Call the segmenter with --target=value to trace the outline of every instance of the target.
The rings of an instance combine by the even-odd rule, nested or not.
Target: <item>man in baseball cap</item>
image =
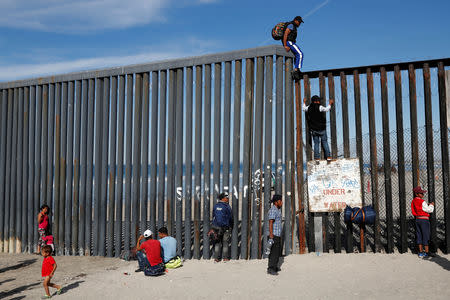
[[[411,210],[414,217],[415,215],[416,235],[416,239],[419,253],[418,254],[419,258],[425,258],[430,256],[429,251],[430,227],[429,216],[434,210],[434,201],[429,204],[423,199],[426,190],[421,189],[421,186],[418,186],[413,189],[414,194],[414,198],[411,203]]]
[[[165,270],[165,266],[161,254],[161,246],[159,241],[152,238],[153,234],[150,229],[145,230],[143,235],[138,238],[136,248],[137,252],[136,254],[138,261],[139,267],[135,272],[140,272],[144,271],[145,275],[150,276],[156,276],[164,274]],[[141,240],[145,239],[145,240],[141,245]],[[142,251],[145,251],[145,256],[144,254]]]

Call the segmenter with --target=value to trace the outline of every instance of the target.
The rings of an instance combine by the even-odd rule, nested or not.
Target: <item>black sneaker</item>
[[[278,276],[278,272],[272,269],[268,269],[267,272],[267,274],[276,276],[277,274]]]
[[[291,76],[294,81],[299,81],[301,78],[302,72],[300,70],[296,69],[292,71]]]
[[[143,270],[139,268],[134,271],[136,272],[143,272]]]

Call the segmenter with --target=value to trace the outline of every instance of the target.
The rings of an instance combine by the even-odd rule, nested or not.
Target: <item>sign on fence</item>
[[[307,164],[309,208],[311,212],[334,212],[343,211],[347,205],[353,207],[357,206],[362,207],[359,160],[357,159],[339,159],[328,163],[322,160],[318,163],[310,160]]]

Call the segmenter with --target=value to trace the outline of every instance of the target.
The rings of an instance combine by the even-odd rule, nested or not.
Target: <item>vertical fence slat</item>
[[[75,115],[75,131],[74,152],[74,156],[73,160],[74,170],[73,197],[73,204],[72,231],[72,251],[72,255],[78,254],[79,244],[78,245],[79,238],[78,234],[79,230],[79,219],[80,203],[79,199],[80,177],[80,157],[81,125],[81,92],[82,88],[80,79],[75,82],[75,108],[76,106]]]
[[[94,217],[92,235],[92,251],[94,256],[99,255],[99,232],[101,224],[100,223],[101,197],[101,190],[102,168],[102,144],[103,110],[102,104],[103,94],[103,78],[96,78],[96,87],[95,110],[95,120],[94,161],[94,196],[93,200],[94,207],[93,209]]]
[[[185,193],[185,221],[184,240],[185,244],[184,249],[184,258],[189,259],[191,258],[191,251],[192,237],[191,238],[192,201],[192,136],[193,98],[193,67],[186,67],[186,131],[185,135],[186,139],[186,146],[185,162],[186,168]]]
[[[29,87],[23,87],[23,99],[24,103],[23,120],[23,155],[22,186],[22,228],[21,245],[22,243],[21,252],[25,251],[29,252],[30,250],[27,240],[29,233],[27,221],[28,219],[27,212],[28,214],[28,196],[27,189],[28,167],[29,162],[28,157],[28,150],[29,144],[28,140],[29,134]],[[3,185],[3,181],[4,180],[0,179],[0,184]],[[53,137],[53,134],[48,135]],[[50,202],[49,206],[52,207]],[[3,144],[3,139],[1,139],[1,140]],[[0,195],[4,195],[1,192]],[[51,223],[51,219],[49,222]],[[1,246],[0,249],[1,252]]]
[[[61,159],[60,155],[61,147],[60,139],[61,127],[61,93],[62,83],[56,83],[55,90],[55,145],[54,190],[53,194],[54,196],[53,222],[54,226],[53,234],[55,239],[55,250],[60,253],[61,246],[59,221],[60,217],[59,210],[60,212],[60,171]],[[34,116],[33,109],[35,104],[33,92],[33,86],[30,89],[30,130],[29,149],[30,165],[29,174],[30,172],[28,198],[29,196],[29,211],[31,207],[32,189],[31,184],[33,176],[34,165],[31,161],[34,154],[34,132],[33,128]]]
[[[6,167],[7,161],[6,157],[7,145],[7,132],[8,100],[8,90],[4,89],[2,90],[1,115],[1,123],[0,156],[0,211],[4,211],[6,200],[5,194],[6,180],[8,176],[6,173]],[[4,226],[4,221],[6,218],[6,214],[2,213],[0,216],[0,252],[4,252]]]
[[[448,129],[450,124],[447,123],[447,117],[449,113],[447,110],[450,95],[446,95],[445,67],[443,62],[438,62],[438,80],[439,102],[440,127],[441,139],[442,174],[443,182],[443,195],[444,217],[445,229],[444,238],[445,240],[443,248],[444,253],[448,254],[450,251],[450,170],[448,140]]]
[[[223,145],[223,191],[229,193],[230,188],[230,135],[231,113],[231,61],[225,62],[224,81],[224,113],[223,120],[224,118],[223,139],[222,143]]]
[[[390,142],[389,121],[388,98],[388,91],[386,69],[381,66],[380,71],[382,115],[383,144],[384,161],[383,163],[384,169],[384,177],[385,197],[386,219],[387,249],[387,253],[392,253],[394,249],[393,227],[392,192],[391,165],[391,154],[390,156],[391,149]]]
[[[67,157],[66,162],[67,166],[66,171],[66,196],[65,225],[65,255],[70,255],[72,235],[72,206],[73,176],[73,146],[74,124],[74,82],[70,80],[68,88],[68,106],[67,129]]]
[[[193,255],[194,259],[200,259],[201,256],[200,251],[200,232],[201,210],[201,184],[202,162],[202,100],[202,66],[199,65],[195,67],[195,129],[195,167],[194,171],[195,177],[194,206],[194,251]]]
[[[361,100],[360,81],[359,72],[355,69],[353,73],[354,89],[355,113],[356,142],[356,153],[359,160],[360,176],[361,195],[362,199],[362,205],[365,206],[365,192],[363,187],[364,185],[364,170],[363,149],[362,130],[361,107]],[[365,231],[365,225],[361,223],[360,227],[360,251],[365,253],[365,239],[364,235]],[[351,252],[353,250],[352,247],[347,247],[347,252]]]
[[[251,184],[251,164],[252,166],[251,157],[252,149],[251,145],[253,126],[253,103],[254,81],[254,59],[246,59],[245,86],[245,101],[244,124],[244,144],[243,167],[243,188],[242,213],[241,242],[241,257],[248,260],[249,250],[249,231],[251,228],[249,224],[251,219],[250,212],[251,204],[250,200],[251,198],[250,194]]]
[[[285,66],[285,169],[286,167],[285,174],[285,226],[285,255],[291,254],[292,250],[293,236],[293,227],[292,229],[293,221],[293,212],[295,212],[295,206],[293,188],[293,172],[293,121],[294,110],[293,101],[293,85],[292,78],[290,75],[292,68],[292,58],[287,58]]]
[[[142,99],[142,74],[135,74],[135,88],[134,109],[133,142],[132,175],[132,223],[131,227],[132,231],[132,236],[131,240],[133,245],[135,244],[138,237],[145,230],[139,229],[140,211],[141,204],[142,199],[139,199],[140,182],[141,178],[141,130],[141,121]]]
[[[125,113],[125,76],[121,75],[118,78],[118,108],[117,139],[117,180],[115,192],[115,212],[114,235],[114,256],[119,257],[122,248],[123,216],[124,207],[123,188],[123,182],[124,148],[124,135],[125,127],[124,129]]]
[[[142,112],[142,140],[141,163],[142,178],[141,191],[141,230],[147,230],[147,214],[149,206],[148,195],[148,182],[149,142],[149,80],[149,73],[143,73]]]
[[[222,128],[221,119],[221,102],[222,97],[221,93],[222,63],[215,63],[214,66],[214,128],[213,143],[214,147],[213,162],[213,203],[217,202],[219,193],[221,192],[220,181],[220,174],[221,162],[220,157],[222,145],[221,142],[221,126]]]
[[[176,205],[176,229],[177,251],[177,255],[182,256],[182,247],[183,245],[182,240],[183,232],[182,228],[183,222],[182,223],[183,195],[183,142],[184,138],[183,129],[183,107],[184,103],[183,98],[183,87],[184,89],[183,79],[184,73],[182,68],[176,70],[176,91],[175,106],[176,110],[175,114],[176,118],[176,132],[175,136],[176,140],[175,146],[176,146],[175,152],[176,170],[175,178],[176,200],[175,207]]]
[[[427,187],[428,201],[436,204],[435,197],[435,186],[434,153],[433,125],[432,112],[432,100],[429,63],[425,63],[423,66],[424,97],[425,124],[426,136],[426,141],[427,179]],[[436,214],[431,214],[430,219],[431,230],[430,243],[430,251],[437,252],[438,244],[436,226]],[[438,205],[435,206],[438,208]]]
[[[47,186],[48,182],[47,177],[47,164],[48,156],[47,158],[48,144],[48,113],[49,115],[48,108],[48,85],[43,85],[42,90],[42,133],[41,138],[42,136],[41,147],[41,159],[40,157],[41,165],[41,170],[40,174],[41,178],[40,191],[40,202],[43,204],[50,204],[46,196]]]
[[[404,136],[403,118],[402,95],[402,84],[400,68],[397,64],[394,68],[395,92],[396,113],[397,147],[397,166],[399,194],[399,206],[400,218],[399,222],[400,226],[399,247],[399,252],[403,253],[407,252],[407,233],[408,231],[406,217],[406,204],[405,181],[405,173]]]
[[[12,136],[12,142],[11,173],[10,191],[9,216],[9,253],[14,253],[16,244],[16,229],[15,225],[16,217],[16,202],[17,164],[16,155],[17,157],[18,124],[18,118],[19,110],[18,106],[19,100],[18,93],[18,89],[14,87],[13,94],[13,113]],[[39,203],[37,201],[37,206]]]
[[[11,183],[11,168],[12,148],[13,142],[12,144],[13,121],[14,117],[13,112],[13,90],[9,88],[8,92],[8,96],[7,125],[7,133],[6,166],[5,190],[4,223],[4,230],[3,234],[4,238],[4,252],[9,253],[9,233],[10,205]],[[33,184],[30,190],[33,191]],[[35,92],[34,94],[34,104],[35,102]],[[30,210],[32,215],[33,211],[34,210]],[[32,128],[34,133],[34,125]],[[34,92],[36,87],[33,87]],[[34,205],[29,206],[34,208]],[[34,142],[33,144],[33,150],[34,148]],[[31,227],[34,229],[35,227]]]
[[[59,193],[60,199],[59,222],[59,227],[60,247],[57,253],[61,255],[65,255],[69,254],[65,251],[67,249],[68,245],[65,244],[65,225],[66,201],[66,197],[65,193],[66,187],[66,166],[67,144],[67,116],[68,94],[68,86],[67,82],[63,82],[62,85],[61,115],[61,125],[60,148],[60,178]],[[38,137],[37,133],[35,137]]]
[[[150,118],[151,126],[151,138],[150,171],[150,193],[149,197],[150,205],[150,228],[152,232],[156,232],[156,213],[157,177],[157,158],[158,138],[157,133],[158,135],[158,85],[159,77],[157,71],[153,71],[151,75],[151,120]]]
[[[125,135],[126,139],[124,143],[127,145],[125,155],[125,165],[126,163],[125,172],[125,215],[124,220],[125,224],[124,233],[124,249],[127,253],[130,249],[130,245],[131,239],[130,240],[131,229],[130,225],[131,217],[131,182],[132,160],[132,144],[132,123],[133,101],[133,74],[127,74],[126,77],[126,131]]]
[[[110,122],[109,164],[109,172],[108,170],[109,178],[108,195],[107,234],[106,232],[107,240],[107,245],[106,254],[108,257],[112,257],[114,252],[114,227],[115,199],[115,195],[116,181],[115,183],[117,165],[116,158],[116,151],[117,129],[117,77],[113,76],[111,79],[111,96],[110,107],[111,111]],[[122,184],[120,181],[118,184]]]
[[[372,72],[369,67],[367,70],[367,90],[368,102],[369,124],[370,145],[371,173],[371,178],[372,202],[376,215],[374,227],[374,251],[377,252],[381,251],[380,230],[379,204],[378,191],[377,163],[377,146],[376,139],[375,116],[375,104],[373,82],[373,76]]]
[[[410,119],[411,141],[411,149],[412,155],[411,159],[412,163],[412,167],[413,187],[419,185],[419,177],[420,179],[419,170],[419,160],[418,137],[418,132],[417,109],[416,79],[414,64],[410,64],[408,68],[409,86],[410,113]]]
[[[275,142],[275,149],[276,171],[275,194],[281,195],[283,186],[282,183],[283,168],[282,161],[282,156],[283,126],[283,62],[283,56],[276,56],[276,107]]]
[[[35,153],[34,159],[35,167],[34,172],[35,172],[33,193],[34,197],[33,199],[34,203],[33,208],[33,215],[35,216],[33,222],[35,231],[37,227],[37,215],[41,204],[40,193],[40,188],[41,180],[40,176],[41,162],[41,145],[42,111],[42,86],[37,85],[36,90],[36,124],[34,128],[35,132]],[[36,245],[38,241],[38,237],[37,233],[34,237],[34,242]]]
[[[233,128],[233,149],[232,182],[232,206],[233,218],[235,223],[233,227],[232,235],[231,256],[232,259],[237,259],[239,256],[238,246],[239,242],[239,238],[238,234],[239,230],[239,206],[240,192],[239,194],[240,186],[240,158],[241,118],[241,93],[242,81],[241,77],[242,71],[242,60],[235,60],[234,83],[234,107],[233,115],[234,113]]]
[[[322,217],[322,225],[323,247],[323,251],[326,253],[330,252],[329,251],[329,219],[328,217],[329,213],[321,213]],[[319,84],[320,96],[322,100],[321,103],[324,107],[326,104],[326,96],[325,83],[325,79],[323,73],[324,72],[319,72]],[[322,147],[321,156],[323,159],[327,159],[324,154],[323,147]]]
[[[93,211],[92,207],[93,191],[93,175],[94,141],[94,123],[95,91],[95,78],[90,78],[88,84],[88,100],[87,98],[88,105],[87,128],[87,157],[86,170],[87,174],[86,179],[86,195],[85,218],[86,225],[85,234],[85,255],[91,255],[92,251],[91,247],[92,243],[91,241],[92,235],[92,221]]]
[[[261,212],[262,204],[261,206],[262,197],[261,193],[262,171],[261,163],[262,159],[262,144],[263,126],[264,82],[264,57],[258,57],[257,60],[256,79],[255,102],[255,119],[253,143],[253,168],[252,185],[253,201],[251,239],[252,239],[251,248],[251,259],[261,258],[261,218],[262,220]]]
[[[49,92],[48,107],[48,134],[47,161],[47,165],[46,169],[47,171],[45,176],[47,184],[46,185],[46,195],[47,203],[51,209],[53,216],[54,214],[53,208],[54,206],[53,194],[54,174],[54,164],[55,138],[55,134],[54,130],[55,126],[55,84],[51,83],[48,88]]]
[[[173,198],[174,196],[174,174],[175,155],[176,123],[175,109],[176,101],[176,70],[171,69],[173,70],[169,70],[169,84],[168,107],[168,122],[167,145],[167,179],[166,202],[166,206],[167,226],[169,235],[174,235],[174,205],[175,203]]]
[[[211,145],[211,65],[207,64],[204,68],[205,72],[204,79],[204,95],[205,99],[204,110],[204,155],[204,178],[203,201],[203,259],[210,259],[210,246],[209,239],[207,234],[210,228],[210,212],[211,178],[211,151],[210,153]]]
[[[167,71],[163,70],[160,73],[160,91],[159,104],[160,102],[159,121],[160,126],[159,129],[159,133],[158,168],[158,191],[157,195],[158,199],[158,228],[164,227],[164,217],[165,183],[166,161],[166,106],[167,98],[166,94],[167,76]]]
[[[80,135],[81,139],[80,164],[80,176],[79,199],[79,228],[78,237],[79,235],[78,244],[78,254],[83,256],[85,249],[85,241],[86,219],[86,193],[87,187],[86,183],[87,167],[87,137],[88,105],[88,80],[83,79],[81,83],[82,94],[81,103],[81,131]]]
[[[18,96],[17,98],[18,102],[18,121],[17,144],[17,167],[16,192],[16,196],[15,200],[16,204],[15,214],[16,212],[15,225],[15,237],[16,241],[15,245],[15,252],[20,253],[22,249],[22,243],[21,239],[22,231],[22,214],[23,210],[22,203],[22,176],[23,168],[22,170],[23,162],[23,118],[24,114],[23,92],[23,88],[17,88]]]

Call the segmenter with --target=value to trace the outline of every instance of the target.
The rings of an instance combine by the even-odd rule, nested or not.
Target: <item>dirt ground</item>
[[[314,299],[450,299],[450,255],[439,254],[433,259],[419,259],[415,254],[322,254],[320,257],[313,253],[304,255],[292,255],[282,258],[281,271],[278,276],[266,275],[267,260],[244,260],[216,263],[211,260],[186,260],[182,268],[168,271],[165,275],[155,278],[147,277],[142,273],[135,273],[137,262],[127,262],[113,258],[55,256],[58,267],[53,281],[64,286],[63,293],[55,299],[214,299]],[[40,274],[42,257],[36,255],[0,253],[0,299],[39,299],[44,293]]]

